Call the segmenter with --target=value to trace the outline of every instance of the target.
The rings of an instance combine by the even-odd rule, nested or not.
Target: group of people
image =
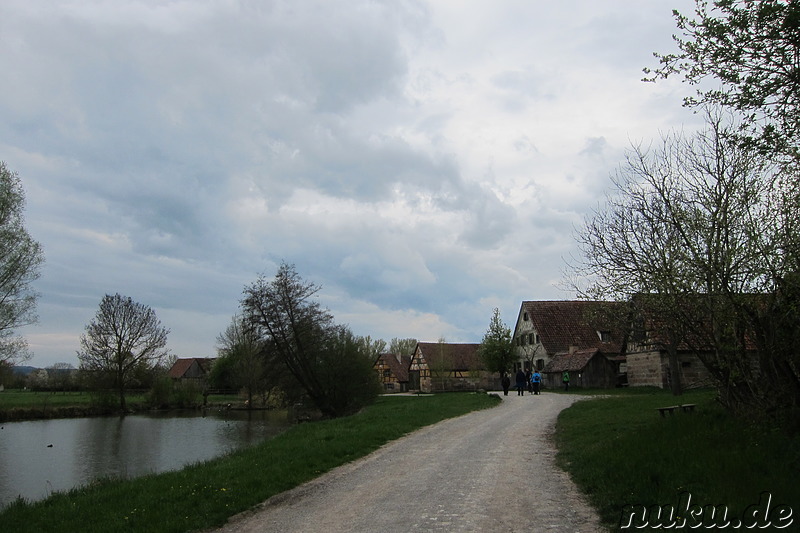
[[[535,395],[540,394],[542,381],[542,376],[538,369],[524,371],[520,368],[516,374],[516,387],[518,396],[524,396],[525,389]],[[503,373],[502,381],[503,392],[507,397],[511,384],[511,380],[508,373]],[[569,389],[569,383],[570,379],[568,370],[562,373],[562,381],[567,392]]]

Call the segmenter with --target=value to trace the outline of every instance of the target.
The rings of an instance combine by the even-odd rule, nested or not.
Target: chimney
[[[572,355],[578,350],[578,346],[574,345],[570,345],[569,348],[569,354]]]

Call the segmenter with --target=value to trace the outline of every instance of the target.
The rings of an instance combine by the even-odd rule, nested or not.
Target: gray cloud
[[[663,6],[628,0],[609,6],[587,0],[463,5],[426,1],[333,3],[327,2],[157,2],[138,0],[39,3],[13,0],[0,4],[0,158],[20,173],[28,194],[27,222],[48,257],[39,283],[41,324],[26,330],[40,366],[73,359],[78,337],[104,293],[120,292],[154,307],[173,334],[169,341],[177,355],[213,355],[214,340],[236,308],[243,286],[260,273],[271,274],[282,259],[296,264],[301,275],[324,286],[324,303],[362,334],[478,342],[496,305],[511,322],[521,299],[563,297],[552,285],[561,270],[561,257],[572,250],[572,227],[600,196],[628,141],[682,121],[679,88],[639,84],[639,71],[652,51],[669,46],[673,22]]]

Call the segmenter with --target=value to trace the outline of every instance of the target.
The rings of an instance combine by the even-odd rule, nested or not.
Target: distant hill
[[[34,371],[39,369],[31,366],[15,366],[11,368],[13,373],[25,376],[29,375],[29,374]]]

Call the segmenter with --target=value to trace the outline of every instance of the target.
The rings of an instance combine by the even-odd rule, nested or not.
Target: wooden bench
[[[671,416],[674,412],[675,410],[676,409],[680,406],[667,406],[669,407],[664,407],[656,408],[659,412],[662,417],[666,417],[666,415],[667,411]]]
[[[679,409],[684,412],[693,412],[697,404],[681,404],[679,405],[656,408],[659,412],[662,417],[666,417],[666,413],[673,414],[676,409]]]

